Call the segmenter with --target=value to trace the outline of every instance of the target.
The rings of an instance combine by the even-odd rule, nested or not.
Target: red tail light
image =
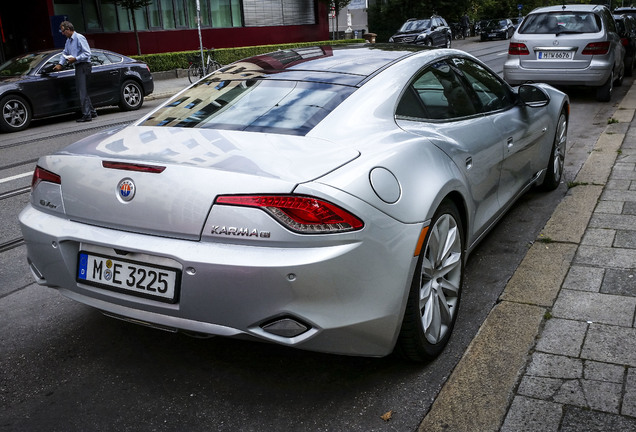
[[[140,164],[121,162],[107,161],[103,161],[101,165],[105,168],[122,170],[131,171],[151,173],[160,173],[164,171],[167,167],[160,166]]]
[[[358,230],[364,226],[362,221],[350,213],[331,203],[311,197],[299,196],[264,196],[219,196],[216,200],[216,204],[222,204],[260,208],[266,211],[283,225],[293,231],[305,234],[325,234]]]
[[[623,46],[627,46],[629,44],[629,40],[626,38],[621,38],[621,43]]]
[[[529,55],[530,53],[526,45],[522,43],[517,43],[511,42],[509,45],[509,49],[508,54],[513,55]]]
[[[604,55],[608,53],[610,46],[610,42],[596,42],[590,43],[583,49],[582,54],[585,55]]]
[[[31,186],[33,190],[40,182],[44,181],[57,184],[61,184],[61,178],[60,176],[42,168],[38,166],[36,166],[32,179]]]

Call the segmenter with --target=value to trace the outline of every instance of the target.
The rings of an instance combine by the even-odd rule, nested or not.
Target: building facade
[[[24,52],[63,46],[65,39],[58,31],[59,23],[66,19],[73,23],[76,30],[86,36],[91,46],[108,49],[128,55],[137,54],[137,40],[134,29],[137,29],[140,51],[145,54],[199,49],[199,26],[203,46],[216,48],[298,42],[308,42],[329,39],[329,21],[327,4],[317,0],[153,0],[149,5],[133,11],[124,8],[113,0],[21,0],[20,2],[0,1],[0,27],[1,55],[6,59]]]

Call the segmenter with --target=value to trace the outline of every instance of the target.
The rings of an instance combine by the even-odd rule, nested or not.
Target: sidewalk
[[[564,199],[559,205],[509,282],[500,298],[439,394],[420,426],[419,431],[514,432],[525,431],[636,431],[636,188],[636,84],[629,91],[612,117],[619,122],[607,126]]]

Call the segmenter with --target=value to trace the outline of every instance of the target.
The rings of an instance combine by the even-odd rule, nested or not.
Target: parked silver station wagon
[[[400,44],[363,44],[343,47],[315,47],[279,51],[238,61],[200,80],[131,126],[101,132],[39,160],[34,173],[31,201],[19,216],[31,270],[38,284],[58,289],[63,295],[113,316],[171,331],[254,339],[310,350],[351,355],[384,356],[396,349],[412,360],[428,360],[439,354],[448,340],[458,315],[466,257],[517,198],[536,185],[548,190],[558,187],[562,176],[569,112],[568,96],[546,84],[523,85],[513,89],[479,60],[461,51]]]
[[[625,51],[620,39],[613,16],[607,7],[600,5],[562,5],[535,9],[527,16],[510,41],[508,57],[504,65],[504,79],[513,86],[528,82],[543,82],[556,85],[596,87],[596,96],[599,101],[610,101],[613,85],[621,86],[624,75],[624,66],[623,59]]]

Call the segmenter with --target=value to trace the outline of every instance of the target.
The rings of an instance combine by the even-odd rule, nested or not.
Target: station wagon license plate
[[[171,303],[175,303],[177,299],[178,283],[180,276],[180,270],[137,262],[133,261],[80,251],[78,259],[78,271],[77,278],[78,282],[85,283],[117,291]]]
[[[570,51],[539,51],[537,54],[537,58],[540,60],[569,60],[573,58],[573,53]]]

